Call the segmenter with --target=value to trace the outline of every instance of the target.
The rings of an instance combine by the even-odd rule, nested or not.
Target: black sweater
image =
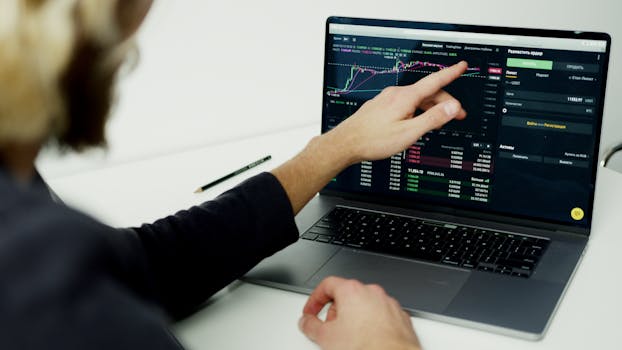
[[[250,179],[215,199],[147,225],[130,229],[113,229],[83,214],[53,201],[41,180],[26,188],[19,186],[0,168],[0,349],[181,349],[180,345],[168,330],[169,322],[187,315],[195,310],[213,294],[244,274],[260,261],[295,241],[298,235],[291,206],[283,188],[273,175],[264,173]]]

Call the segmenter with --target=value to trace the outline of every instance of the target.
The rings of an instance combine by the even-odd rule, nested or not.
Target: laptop
[[[609,52],[611,40],[606,33],[528,29],[333,17],[327,19],[326,32],[322,116],[322,132],[328,132],[387,86],[411,84],[430,74],[465,59],[470,68],[445,90],[460,100],[468,115],[465,121],[455,121],[427,134],[403,152],[384,160],[354,164],[334,178],[295,218],[301,235],[297,243],[264,260],[243,278],[249,282],[308,294],[326,277],[333,275],[380,284],[413,315],[533,340],[543,337],[584,253],[590,234]]]

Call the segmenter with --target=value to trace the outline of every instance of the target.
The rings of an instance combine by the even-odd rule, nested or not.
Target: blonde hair
[[[112,102],[113,90],[116,74],[132,45],[119,24],[119,7],[125,0],[0,0],[0,146],[9,143],[27,143],[55,139],[62,145],[79,150],[86,147],[105,144],[104,125]]]

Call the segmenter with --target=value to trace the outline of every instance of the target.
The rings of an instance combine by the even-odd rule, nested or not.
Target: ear
[[[152,5],[153,0],[118,0],[117,2],[116,13],[120,31],[123,38],[127,38],[131,36],[135,33],[142,23]]]

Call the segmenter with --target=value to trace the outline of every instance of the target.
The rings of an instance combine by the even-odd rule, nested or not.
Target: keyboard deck
[[[301,236],[303,239],[401,256],[414,259],[472,269],[526,278],[530,277],[549,243],[548,239],[446,223],[343,207],[336,207]]]

